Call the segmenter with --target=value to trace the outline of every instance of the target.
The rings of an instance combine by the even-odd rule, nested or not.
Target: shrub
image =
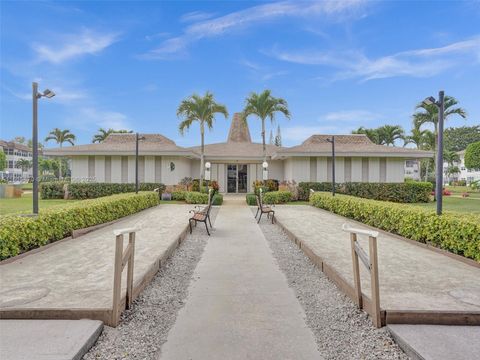
[[[63,199],[64,197],[64,186],[67,182],[58,181],[54,181],[56,182],[44,182],[39,184],[39,189],[40,195],[42,199]]]
[[[263,203],[268,204],[280,204],[285,203],[291,201],[292,195],[292,193],[288,191],[271,191],[273,192],[268,192],[263,195]]]
[[[404,203],[427,202],[430,200],[430,194],[432,190],[432,185],[428,182],[409,182],[400,183],[376,183],[352,182],[340,184],[336,184],[336,192],[339,193],[376,200],[398,202]],[[299,197],[303,200],[308,200],[310,193],[310,189],[317,191],[332,192],[332,183],[302,182],[298,185],[301,189]]]
[[[223,201],[223,195],[219,193],[217,193],[213,196],[212,200],[212,204],[215,205],[222,205]]]
[[[158,195],[154,193],[141,193],[139,194],[122,194],[100,199],[93,199],[44,210],[36,217],[29,217],[17,215],[9,215],[1,217],[0,228],[0,259],[5,259],[26,251],[64,238],[71,235],[73,230],[85,228],[115,220],[135,213],[158,204]]]
[[[309,204],[384,230],[417,241],[424,243],[428,242],[451,252],[480,261],[480,216],[463,214],[447,213],[437,217],[435,211],[404,204],[397,204],[343,195],[338,195],[334,197],[327,193],[317,192],[311,196]]]
[[[246,194],[246,199],[247,205],[251,206],[255,206],[257,205],[256,200],[256,195],[254,194]]]
[[[208,194],[192,191],[186,193],[185,198],[186,203],[191,204],[207,204],[208,202]]]
[[[468,145],[465,151],[465,167],[470,170],[480,170],[480,141],[476,142],[475,142]]]
[[[90,183],[71,183],[68,187],[69,197],[73,199],[89,199],[112,195],[115,194],[133,192],[135,191],[135,184],[131,183],[96,183],[92,182]],[[159,188],[161,194],[165,189],[165,185],[160,183],[139,183],[139,191],[152,191],[157,188]]]
[[[182,190],[178,191],[173,191],[172,194],[172,200],[183,201],[185,201],[185,196],[186,198],[187,191],[183,191]]]
[[[279,185],[279,190],[282,191],[290,191],[292,194],[292,198],[291,200],[297,201],[299,198],[299,188],[297,184],[294,180],[290,181],[282,181]]]

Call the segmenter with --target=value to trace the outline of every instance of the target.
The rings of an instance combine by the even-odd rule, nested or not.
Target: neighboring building
[[[6,156],[6,167],[4,171],[0,171],[0,178],[13,182],[28,180],[32,175],[32,171],[31,167],[28,171],[21,172],[23,170],[17,167],[17,162],[21,159],[26,159],[32,162],[32,150],[28,146],[11,141],[0,140],[0,151],[4,152]]]
[[[405,161],[405,165],[404,172],[405,178],[407,178],[415,180],[421,180],[420,169],[420,161],[417,159],[410,159]]]
[[[460,162],[454,162],[454,166],[457,166],[461,172],[449,177],[447,174],[447,170],[449,165],[445,161],[443,166],[444,172],[444,182],[447,183],[450,181],[455,181],[464,180],[468,184],[472,183],[472,182],[480,180],[480,170],[470,170],[465,167],[465,150],[456,153],[460,156]]]
[[[431,152],[413,149],[375,145],[364,135],[335,135],[336,145],[336,182],[403,182],[405,160],[433,157]],[[239,115],[235,113],[226,142],[205,145],[205,160],[211,163],[211,180],[216,180],[219,184],[221,192],[243,193],[252,191],[253,180],[262,180],[262,143],[252,143],[248,126]],[[70,157],[72,161],[72,181],[89,181],[126,183],[135,181],[135,134],[111,134],[103,143],[82,145],[52,149],[44,149],[45,155]],[[300,145],[292,147],[282,147],[266,144],[269,179],[304,181],[332,181],[332,169],[331,144],[326,140],[332,137],[328,135],[312,135]],[[139,181],[144,182],[161,182],[171,186],[177,184],[185,177],[199,178],[200,168],[200,147],[179,147],[171,140],[159,134],[141,134],[146,138],[139,144]]]

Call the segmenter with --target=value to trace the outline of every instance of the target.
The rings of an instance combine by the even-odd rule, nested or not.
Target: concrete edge
[[[406,354],[413,360],[425,360],[425,358],[418,353],[414,348],[397,333],[389,326],[387,324],[387,328],[392,337],[397,344],[402,350]]]
[[[75,355],[72,360],[81,360],[86,353],[94,346],[99,337],[103,331],[104,325],[102,324],[104,323],[99,321],[97,327],[84,344],[78,351]]]

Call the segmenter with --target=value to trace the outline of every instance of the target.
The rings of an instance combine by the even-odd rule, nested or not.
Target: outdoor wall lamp
[[[439,98],[438,102],[433,96],[428,97],[422,102],[427,105],[435,105],[438,109],[438,122],[437,145],[436,178],[435,197],[437,202],[436,211],[437,215],[442,215],[443,195],[443,142],[444,120],[444,91],[439,91]]]
[[[208,185],[208,181],[210,181],[210,172],[211,164],[210,162],[206,162],[205,165],[205,179],[207,182],[207,187]]]
[[[38,82],[32,82],[32,123],[32,135],[33,157],[32,162],[33,190],[32,196],[33,204],[33,214],[38,214],[39,209],[38,206],[38,99],[42,97],[51,98],[55,96],[55,94],[52,90],[48,89],[44,90],[42,94],[38,92]]]
[[[264,161],[262,164],[263,170],[263,179],[265,182],[268,178],[268,166],[269,166],[268,162]]]

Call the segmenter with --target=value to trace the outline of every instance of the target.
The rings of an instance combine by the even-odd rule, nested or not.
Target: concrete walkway
[[[196,269],[185,307],[179,312],[176,323],[170,332],[166,344],[162,347],[161,359],[193,359],[197,360],[210,359],[321,359],[312,333],[304,321],[305,314],[294,293],[288,286],[285,276],[279,269],[263,234],[243,198],[237,200],[227,198],[216,219],[215,228]]]

